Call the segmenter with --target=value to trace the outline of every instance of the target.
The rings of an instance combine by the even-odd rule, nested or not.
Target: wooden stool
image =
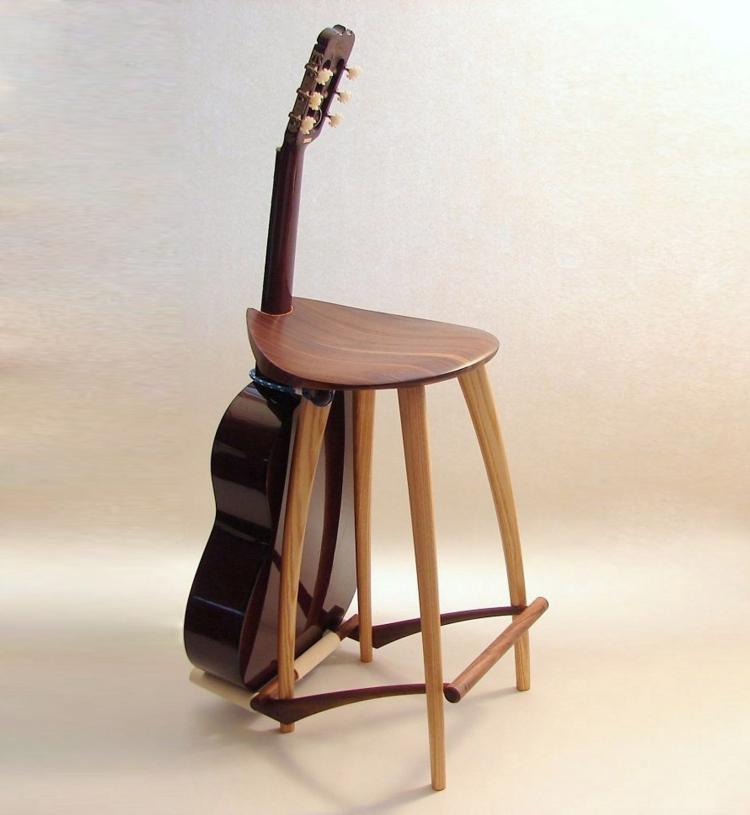
[[[543,597],[527,605],[522,560],[514,502],[502,438],[485,367],[498,350],[497,340],[486,332],[461,326],[380,313],[295,297],[291,313],[276,315],[248,309],[248,333],[260,372],[279,383],[313,391],[353,391],[355,526],[357,575],[358,628],[337,635],[359,637],[361,661],[372,660],[372,648],[421,629],[426,683],[359,690],[359,698],[426,692],[432,784],[436,791],[445,788],[445,759],[443,698],[457,703],[512,645],[514,649],[517,690],[530,689],[528,629],[549,606]],[[512,605],[440,615],[425,394],[425,385],[454,377],[458,379],[476,432],[490,484],[500,530]],[[419,592],[420,619],[372,627],[370,580],[370,505],[372,445],[375,389],[397,388],[398,392]],[[271,716],[295,695],[295,617],[303,542],[311,492],[329,408],[304,398],[294,443],[283,533],[278,642],[278,676],[273,687],[275,699],[266,692],[255,698],[253,706]],[[440,625],[468,619],[506,615],[514,621],[451,683],[443,683]],[[308,713],[334,705],[337,693],[308,697]],[[304,713],[292,716],[276,715],[286,733]],[[339,704],[354,700],[351,692],[339,692]]]

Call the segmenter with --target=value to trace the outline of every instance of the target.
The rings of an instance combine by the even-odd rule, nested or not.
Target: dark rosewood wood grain
[[[274,178],[267,244],[261,310],[272,314],[282,314],[291,310],[293,280],[304,152],[304,148],[285,143],[276,153]]]
[[[346,620],[336,629],[336,633],[340,640],[343,640],[351,636],[352,632],[358,628],[359,622],[359,618],[358,614],[354,614],[350,618]]]
[[[421,620],[417,618],[404,620],[373,626],[372,633],[373,647],[379,648],[405,637],[421,632]],[[444,613],[440,615],[441,626],[460,622],[493,617],[517,615],[524,611],[525,606],[507,606],[503,607],[493,607]],[[359,640],[359,630],[357,626],[348,636],[354,640]]]
[[[421,694],[425,693],[425,683],[381,686],[344,690],[287,699],[278,699],[270,695],[260,694],[254,697],[251,703],[251,708],[284,724],[290,724],[317,713],[337,707],[358,702],[388,697]]]
[[[190,591],[185,618],[184,639],[188,657],[195,666],[235,684],[255,690],[275,674],[280,549],[279,521],[283,504],[291,442],[295,428],[299,397],[273,392],[263,394],[250,385],[235,398],[220,423],[213,446],[211,466],[216,505],[216,519]],[[299,588],[295,651],[297,655],[314,644],[325,630],[337,627],[352,599],[355,585],[351,481],[344,476],[351,473],[351,397],[337,393],[327,426],[322,460],[314,485]]]
[[[547,609],[549,605],[545,598],[537,598],[494,640],[450,683],[445,683],[443,689],[445,698],[450,702],[454,703],[459,702],[513,645],[516,641]]]
[[[489,333],[473,328],[371,311],[303,298],[293,298],[293,310],[286,315],[270,315],[250,308],[247,313],[248,334],[258,367],[263,376],[292,386],[328,390],[367,388],[388,388],[429,383],[453,377],[488,361],[498,350],[497,339]]]

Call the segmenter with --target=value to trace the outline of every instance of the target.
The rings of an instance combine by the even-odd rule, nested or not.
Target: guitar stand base
[[[425,683],[390,685],[351,689],[283,699],[278,698],[278,684],[275,678],[254,694],[195,668],[190,676],[191,681],[231,702],[263,714],[286,726],[314,714],[345,705],[373,699],[425,693]],[[458,703],[548,608],[547,600],[540,597],[527,606],[509,606],[478,609],[441,614],[441,625],[488,617],[513,616],[514,620],[451,682],[443,683],[443,694],[448,702]],[[294,661],[296,682],[301,679],[338,647],[341,641],[349,637],[356,640],[359,635],[357,615],[354,615],[335,632],[328,632],[313,646]],[[378,648],[421,630],[420,619],[410,619],[372,627],[373,647]]]

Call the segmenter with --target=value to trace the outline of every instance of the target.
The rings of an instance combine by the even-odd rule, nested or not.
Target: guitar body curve
[[[290,460],[300,397],[250,384],[235,397],[220,422],[212,448],[211,467],[216,509],[215,521],[192,585],[185,614],[184,641],[188,657],[195,666],[242,687],[256,690],[276,674],[278,596],[284,511]],[[352,484],[352,445],[351,394],[337,391],[334,395],[313,489],[305,537],[296,624],[296,654],[308,649],[326,630],[339,625],[356,589]]]

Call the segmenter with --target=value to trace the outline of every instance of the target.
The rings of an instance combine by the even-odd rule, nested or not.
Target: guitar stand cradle
[[[437,791],[446,787],[443,700],[458,703],[512,646],[515,653],[516,688],[521,692],[530,689],[528,628],[548,609],[548,601],[540,596],[528,605],[514,500],[501,433],[485,366],[498,350],[497,338],[486,332],[461,326],[375,312],[295,297],[291,312],[275,315],[248,309],[248,332],[259,370],[269,380],[304,391],[294,438],[282,543],[276,677],[254,694],[195,669],[190,680],[216,693],[279,721],[281,732],[292,732],[296,721],[334,707],[376,698],[424,693],[426,697],[432,786]],[[477,436],[491,490],[502,542],[511,605],[440,614],[426,410],[426,384],[457,377]],[[353,391],[354,507],[358,613],[295,659],[295,621],[304,535],[313,483],[330,406],[325,392]],[[370,546],[371,476],[375,390],[396,388],[398,392],[421,617],[373,626],[371,607]],[[349,637],[358,640],[361,662],[372,662],[372,650],[420,631],[422,637],[425,683],[360,688],[295,697],[295,684]],[[513,621],[451,682],[443,682],[440,626],[474,619],[511,616]]]

